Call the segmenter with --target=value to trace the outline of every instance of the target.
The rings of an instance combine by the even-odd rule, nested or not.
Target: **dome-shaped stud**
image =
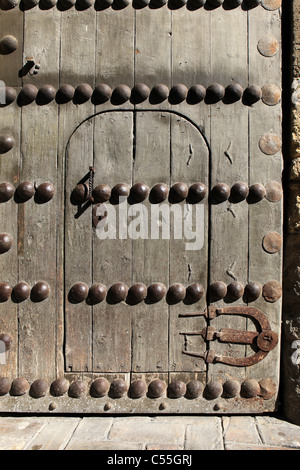
[[[90,395],[94,397],[99,398],[104,396],[108,394],[110,386],[110,385],[107,379],[103,377],[98,377],[100,378],[95,379],[92,384],[90,388]]]
[[[193,105],[196,104],[197,104],[203,101],[206,95],[206,91],[205,87],[200,84],[195,84],[190,87],[187,94],[187,98],[186,99],[188,103]]]
[[[131,94],[131,90],[130,87],[124,84],[121,84],[114,89],[111,96],[111,103],[114,105],[119,105],[123,104],[130,99]]]
[[[250,7],[255,7],[261,4],[261,0],[245,0],[246,5]]]
[[[180,182],[176,182],[178,183],[173,184],[171,188],[170,187],[169,199],[171,203],[177,203],[181,202],[185,199],[187,198],[189,190],[188,186],[184,183]]]
[[[167,294],[167,302],[172,305],[178,303],[184,299],[186,295],[186,289],[183,285],[179,283],[175,283],[169,287]]]
[[[149,197],[150,202],[155,204],[160,203],[167,199],[169,193],[169,189],[167,185],[163,183],[157,183],[152,187],[150,192]]]
[[[186,298],[190,303],[194,303],[198,301],[203,297],[204,293],[204,289],[201,283],[193,283],[186,288]]]
[[[248,199],[249,203],[256,203],[262,200],[266,195],[266,190],[265,188],[262,184],[258,183],[257,183],[250,186],[249,191]]]
[[[147,292],[147,298],[150,302],[154,303],[159,301],[163,299],[165,297],[167,290],[166,286],[164,284],[160,283],[153,283],[148,287]]]
[[[114,0],[114,5],[115,9],[121,9],[125,8],[130,4],[131,0]]]
[[[273,303],[277,301],[281,298],[282,294],[282,287],[280,283],[278,281],[272,280],[273,281],[269,281],[263,285],[262,294],[262,295],[267,302]]]
[[[158,398],[164,395],[166,390],[166,385],[165,381],[158,379],[153,379],[155,380],[151,381],[148,387],[148,396],[151,398]]]
[[[125,284],[121,282],[116,282],[118,283],[115,283],[109,288],[107,298],[108,296],[108,299],[116,303],[121,302],[125,300],[128,294],[128,288]]]
[[[57,4],[58,0],[40,0],[39,3],[39,8],[42,10],[47,10],[54,7]]]
[[[15,140],[13,136],[10,134],[4,134],[0,135],[0,154],[4,154],[8,152],[13,148],[15,144]]]
[[[177,84],[173,86],[172,86],[170,90],[169,97],[169,102],[172,104],[178,104],[186,100],[188,92],[188,90],[186,86],[182,84]]]
[[[242,4],[244,0],[226,0],[226,2],[229,6],[233,7],[237,7],[241,5]]]
[[[4,10],[9,10],[14,8],[18,5],[19,1],[20,0],[0,0],[0,8]]]
[[[260,390],[259,395],[263,397],[263,399],[268,399],[272,398],[275,394],[277,390],[277,386],[275,382],[270,378],[264,378],[259,381]]]
[[[78,85],[75,90],[74,100],[76,104],[82,104],[90,100],[92,96],[93,92],[93,88],[88,84],[87,83],[83,83],[83,84]]]
[[[157,85],[153,87],[150,93],[149,101],[153,104],[157,104],[161,103],[167,99],[169,95],[169,89],[166,85],[162,84],[157,84]]]
[[[217,83],[212,83],[214,84],[209,85],[206,90],[206,95],[205,100],[207,104],[212,104],[216,103],[220,101],[224,98],[225,94],[225,89],[222,85]]]
[[[281,149],[282,143],[281,139],[278,135],[271,132],[269,132],[259,138],[259,147],[262,152],[266,155],[274,155]]]
[[[87,185],[82,183],[76,185],[71,194],[71,203],[75,205],[78,205],[83,204],[88,200],[89,194],[89,189]]]
[[[26,394],[29,389],[29,384],[25,377],[18,377],[12,381],[10,392],[11,395],[14,396],[21,396],[25,394]]]
[[[263,237],[262,244],[263,249],[268,253],[273,254],[277,253],[281,250],[282,244],[282,235],[276,232],[269,232]]]
[[[230,83],[225,89],[225,94],[223,99],[224,103],[230,104],[238,101],[242,98],[243,94],[243,89],[241,85],[237,83]]]
[[[30,182],[26,181],[19,184],[16,189],[15,194],[17,198],[18,202],[25,202],[32,198],[35,194],[35,190],[34,185]]]
[[[9,86],[5,86],[4,93],[4,102],[1,102],[1,99],[0,102],[0,107],[4,107],[9,105],[15,101],[17,97],[17,93],[15,89],[15,88]],[[1,98],[2,100],[2,91],[1,93]],[[1,91],[1,86],[0,89]]]
[[[149,187],[145,184],[141,182],[137,183],[135,183],[132,187],[130,191],[130,195],[133,201],[137,203],[139,203],[143,201],[148,197],[149,193]]]
[[[7,283],[0,283],[0,302],[5,302],[10,298],[12,291],[12,287]]]
[[[48,393],[49,387],[48,382],[42,379],[36,379],[31,385],[29,391],[29,395],[34,398],[39,398],[43,397]]]
[[[95,105],[102,104],[110,100],[112,95],[112,90],[109,85],[102,83],[98,85],[94,88],[94,89],[92,97],[92,101]]]
[[[60,6],[61,9],[66,10],[71,8],[75,5],[76,1],[77,0],[59,0]]]
[[[13,341],[12,336],[6,333],[0,333],[0,346],[1,352],[3,352],[3,348],[2,344],[4,344],[4,348],[6,352],[8,350],[11,348]]]
[[[19,96],[19,100],[21,105],[27,105],[35,101],[37,97],[38,93],[38,91],[37,87],[31,84],[25,84],[21,90],[20,91]]]
[[[130,397],[133,398],[140,398],[146,395],[147,391],[147,386],[145,382],[141,379],[137,379],[130,384]]]
[[[205,198],[207,194],[207,189],[205,185],[204,184],[200,182],[196,182],[190,186],[188,192],[187,201],[192,204],[195,204],[202,201]]]
[[[68,390],[70,385],[68,380],[63,377],[62,378],[58,378],[51,383],[50,390],[50,394],[53,396],[61,396],[65,394]]]
[[[131,102],[135,104],[137,104],[141,103],[145,101],[149,98],[150,94],[150,89],[146,84],[142,83],[138,83],[132,88],[131,93]]]
[[[70,397],[77,398],[81,398],[85,396],[86,396],[88,389],[86,382],[79,380],[75,380],[75,381],[71,383],[68,390],[68,394]]]
[[[56,94],[56,90],[53,86],[49,84],[45,84],[40,87],[37,94],[36,100],[37,104],[42,105],[46,105],[48,104],[55,99]]]
[[[214,301],[220,300],[224,298],[226,296],[227,292],[227,286],[224,282],[220,281],[214,281],[216,282],[212,282],[209,287],[210,298]]]
[[[23,0],[23,2],[25,9],[30,9],[36,6],[39,2],[39,0]]]
[[[75,303],[79,303],[87,299],[89,291],[88,285],[82,282],[76,282],[71,288],[69,293],[69,297],[70,301]]]
[[[140,9],[145,7],[149,5],[150,4],[150,0],[133,0],[133,7],[137,9]]]
[[[90,287],[88,295],[88,298],[91,304],[97,304],[101,302],[105,299],[107,294],[107,290],[106,286],[100,283],[96,283],[98,284],[94,284]]]
[[[128,185],[124,183],[117,183],[112,189],[111,194],[111,198],[113,202],[119,202],[120,199],[123,199],[128,197],[130,193],[130,190]]]
[[[259,384],[256,380],[252,379],[248,379],[244,381],[241,386],[241,395],[246,398],[253,398],[260,394],[260,388]]]
[[[237,182],[231,187],[230,196],[230,201],[236,203],[240,202],[244,200],[248,197],[249,191],[248,185],[245,183],[241,182]]]
[[[20,302],[24,301],[29,298],[31,290],[30,286],[25,282],[23,281],[21,281],[14,286],[11,294],[12,298],[15,302]]]
[[[128,299],[129,303],[136,304],[142,302],[147,296],[147,286],[141,283],[136,283],[129,288],[128,293]]]
[[[167,390],[167,394],[169,398],[178,398],[183,397],[186,393],[186,384],[183,382],[179,380],[175,380],[169,383]]]
[[[0,236],[0,254],[6,253],[7,252],[11,249],[13,242],[12,236],[10,234],[6,233],[1,233]]]
[[[39,185],[36,190],[36,196],[37,202],[44,203],[48,202],[52,199],[53,199],[55,192],[54,186],[50,183],[48,182],[44,182]]]
[[[251,85],[245,88],[243,95],[243,103],[246,105],[250,106],[261,100],[262,96],[262,92],[261,88],[257,85]]]
[[[237,396],[240,394],[241,386],[239,382],[237,380],[233,379],[228,379],[223,385],[223,395],[227,398],[232,398]]]
[[[231,301],[235,301],[243,297],[244,291],[244,286],[241,282],[235,281],[234,281],[227,286],[227,295],[226,293],[227,298]]]
[[[196,380],[189,381],[186,387],[186,397],[189,399],[194,399],[199,397],[203,392],[203,385],[200,381]]]
[[[211,381],[206,384],[204,391],[205,398],[210,399],[214,399],[220,397],[223,391],[223,388],[221,383],[216,381]]]
[[[207,0],[207,3],[212,6],[214,7],[218,7],[222,5],[224,1],[225,0]]]
[[[77,9],[81,11],[85,10],[89,8],[94,4],[94,0],[77,0],[76,5]]]
[[[109,395],[114,398],[120,398],[126,394],[128,390],[128,386],[126,382],[122,379],[117,379],[113,381],[110,386]]]
[[[212,202],[215,203],[222,203],[229,199],[230,193],[230,187],[225,183],[217,183],[212,189],[211,194]]]
[[[39,281],[32,287],[31,292],[31,300],[34,302],[40,302],[44,300],[48,297],[50,293],[50,289],[49,285],[45,282],[43,281]]]
[[[0,41],[0,53],[4,55],[10,54],[14,52],[18,47],[18,41],[16,37],[11,35],[5,35]]]
[[[108,8],[113,4],[114,0],[95,0],[95,4],[97,8],[102,9],[100,10]]]
[[[56,102],[59,104],[64,104],[69,102],[73,100],[75,93],[75,89],[72,85],[68,84],[62,84],[58,89],[56,95]]]
[[[247,303],[252,302],[258,299],[262,294],[262,284],[256,281],[251,281],[245,286],[244,291],[244,298]]]
[[[12,381],[7,377],[0,377],[0,396],[3,396],[10,392],[11,385]]]
[[[15,190],[14,186],[10,183],[5,182],[0,184],[0,203],[3,203],[8,201],[13,197]]]
[[[92,193],[94,200],[95,203],[101,203],[105,202],[109,200],[111,196],[111,187],[106,184],[100,184],[93,189],[93,193]]]
[[[266,193],[265,197],[268,201],[273,203],[281,200],[283,196],[283,189],[281,183],[274,181],[268,182],[265,187]]]

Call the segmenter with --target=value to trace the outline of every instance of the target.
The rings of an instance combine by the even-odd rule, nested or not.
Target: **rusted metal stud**
[[[72,6],[74,6],[76,2],[76,0],[60,0],[60,6],[61,8],[66,10],[72,8]]]
[[[38,91],[37,87],[31,84],[25,84],[20,91],[19,96],[19,101],[21,105],[27,105],[35,101],[37,97],[38,93]]]
[[[74,188],[71,194],[71,200],[72,204],[77,205],[79,205],[85,203],[88,199],[89,193],[89,189],[87,185],[82,183],[80,183]]]
[[[0,6],[2,10],[9,10],[15,8],[16,6],[19,2],[19,0],[1,0],[0,2]]]
[[[267,155],[275,155],[281,148],[282,143],[280,138],[278,135],[271,132],[269,132],[265,134],[259,139],[259,147],[262,152]]]
[[[44,182],[39,185],[36,190],[36,201],[40,203],[44,203],[48,202],[52,199],[53,199],[55,192],[54,186],[50,183],[48,182]]]
[[[157,8],[160,7],[161,7],[167,4],[167,0],[153,0],[150,2],[154,4],[152,5]]]
[[[95,0],[77,0],[76,7],[77,5],[78,10],[85,10],[89,8],[93,5],[94,1]]]
[[[262,6],[267,10],[271,10],[269,11],[275,10],[281,7],[282,1],[283,0],[262,0]]]
[[[130,87],[124,84],[121,84],[114,89],[111,96],[111,103],[115,105],[119,105],[124,103],[129,100],[131,95],[131,91]]]
[[[163,402],[159,404],[159,410],[163,411],[167,409],[168,408],[168,404],[167,402]]]
[[[277,281],[273,280],[268,282],[263,285],[262,294],[265,300],[271,303],[273,303],[277,301],[281,298],[282,294],[282,288],[281,284]]]
[[[137,9],[140,9],[145,7],[149,5],[150,1],[151,0],[133,0],[133,7]]]
[[[110,385],[107,379],[103,377],[101,377],[94,380],[90,388],[90,392],[91,396],[98,398],[102,397],[108,394],[110,386]]]
[[[266,195],[266,190],[265,188],[262,184],[258,183],[257,183],[250,186],[249,191],[248,201],[251,203],[255,203],[261,201]]]
[[[158,84],[152,88],[149,99],[150,103],[154,104],[158,104],[161,103],[167,99],[169,95],[169,89],[166,85],[162,84]]]
[[[125,300],[128,294],[128,288],[125,284],[121,282],[116,282],[118,283],[115,283],[109,288],[107,297],[110,300],[117,303]]]
[[[35,194],[35,190],[34,185],[30,182],[26,181],[19,184],[16,189],[15,194],[16,197],[18,202],[25,202],[32,198]]]
[[[153,379],[155,380],[151,381],[148,387],[148,396],[151,398],[158,398],[164,395],[166,390],[166,385],[165,381],[158,379]]]
[[[262,241],[262,245],[265,251],[271,254],[275,254],[275,253],[279,252],[282,246],[282,237],[279,233],[275,232],[270,232],[264,236]]]
[[[167,393],[168,397],[173,398],[178,398],[183,397],[186,393],[186,385],[183,381],[177,380],[173,380],[175,381],[170,382],[167,389]]]
[[[40,105],[46,105],[48,104],[55,99],[56,94],[56,90],[52,85],[48,84],[44,84],[39,88],[36,99],[36,103]]]
[[[212,83],[214,84],[209,85],[206,90],[206,95],[205,100],[207,104],[212,104],[216,103],[220,101],[224,98],[225,94],[225,89],[222,85],[217,83]]]
[[[29,395],[34,398],[40,398],[45,396],[48,392],[49,387],[47,381],[46,381],[42,379],[36,379],[31,385],[29,391]]]
[[[281,183],[274,181],[268,182],[265,187],[266,193],[265,197],[268,201],[273,203],[277,202],[281,200],[283,196],[283,189]]]
[[[3,396],[10,392],[11,385],[12,381],[7,377],[0,377],[0,396]]]
[[[189,399],[194,399],[199,397],[203,392],[203,385],[200,381],[196,380],[191,380],[193,381],[188,382],[186,388],[186,397]]]
[[[22,281],[13,286],[12,293],[11,295],[13,300],[17,302],[21,302],[27,299],[30,295],[31,288],[30,287],[26,282]]]
[[[39,8],[42,10],[47,10],[55,6],[56,5],[58,0],[40,0],[39,3]]]
[[[277,386],[275,382],[270,378],[264,378],[259,381],[260,390],[259,395],[263,397],[263,399],[268,399],[272,398],[275,394],[277,390]]]
[[[206,2],[206,0],[190,0],[188,3],[188,4],[191,8],[192,10],[200,8],[204,6]]]
[[[230,194],[230,187],[225,183],[217,183],[212,189],[211,194],[212,202],[215,203],[221,203],[225,201],[229,198]]]
[[[2,203],[6,202],[10,200],[14,194],[15,190],[14,186],[10,183],[5,182],[0,184],[0,203]]]
[[[260,3],[261,5],[261,0],[245,0],[245,3],[250,7],[255,7],[259,5]]]
[[[233,379],[228,379],[223,385],[223,395],[227,398],[232,398],[237,396],[240,394],[241,386],[239,382],[237,380]]]
[[[70,384],[68,391],[68,395],[71,397],[76,398],[80,398],[86,395],[88,390],[88,386],[87,386],[86,382],[80,380],[76,380]]]
[[[243,296],[244,292],[244,286],[241,282],[235,281],[234,281],[228,285],[227,288],[227,292],[226,296],[229,300],[234,301],[238,300],[239,299]]]
[[[108,411],[112,409],[112,404],[109,402],[105,404],[103,409],[105,410],[103,411]]]
[[[258,336],[256,339],[257,345],[261,351],[268,352],[275,348],[278,343],[278,334],[273,331],[262,331]]]
[[[229,6],[236,7],[240,6],[243,2],[243,0],[226,0],[226,2]]]
[[[154,283],[150,285],[147,290],[147,298],[150,302],[154,303],[159,301],[163,299],[166,294],[167,290],[165,285],[161,283]]]
[[[186,294],[186,289],[183,285],[179,283],[175,283],[169,287],[167,294],[167,302],[170,304],[175,304],[181,301],[185,298]]]
[[[75,90],[74,100],[76,104],[82,104],[90,100],[93,93],[93,89],[90,85],[86,83],[81,83],[83,84],[78,85]]]
[[[105,202],[109,200],[111,196],[111,188],[106,184],[100,184],[94,188],[92,193],[94,200],[95,203],[101,203]]]
[[[204,99],[206,95],[206,91],[205,87],[200,84],[195,84],[190,87],[188,91],[187,97],[186,99],[189,104],[197,104],[204,100]]]
[[[269,85],[265,85],[262,89],[262,101],[266,104],[270,106],[273,106],[279,103],[281,99],[281,90],[277,85],[271,84]]]
[[[145,184],[141,182],[137,183],[135,183],[132,187],[130,191],[130,195],[133,201],[139,203],[143,201],[148,197],[149,191],[149,187]]]
[[[146,395],[147,391],[147,386],[145,382],[141,379],[137,379],[130,384],[130,397],[133,398],[140,398]]]
[[[49,285],[45,282],[43,281],[39,281],[32,287],[31,292],[31,300],[34,302],[40,302],[44,300],[48,297],[50,293],[50,289]]]
[[[171,186],[169,194],[169,199],[171,203],[177,203],[181,202],[185,199],[187,198],[189,190],[188,186],[184,183],[182,182],[178,182],[174,184]]]
[[[187,0],[170,0],[169,3],[170,7],[173,9],[180,8],[187,4]]]
[[[56,406],[58,406],[56,402],[52,401],[51,401],[48,408],[50,412],[51,411],[52,411],[58,407]]]
[[[142,302],[147,296],[147,286],[141,283],[136,283],[129,288],[128,295],[128,299],[129,303],[137,304],[138,303]]]
[[[23,1],[25,8],[26,9],[30,9],[36,6],[39,2],[39,0],[23,0]]]
[[[213,301],[221,300],[222,299],[226,296],[227,292],[227,286],[224,282],[220,281],[215,281],[210,284],[209,289],[210,296]]]
[[[224,1],[225,0],[207,0],[207,3],[212,6],[214,7],[218,7],[222,5]]]
[[[160,203],[167,199],[169,193],[169,189],[167,185],[163,183],[156,183],[152,188],[150,192],[149,197],[150,202],[156,204],[156,203]]]
[[[278,53],[279,49],[279,41],[273,36],[269,34],[262,37],[258,42],[257,47],[260,54],[266,57],[272,57]]]
[[[62,378],[58,378],[51,383],[50,390],[50,394],[53,396],[61,396],[65,394],[68,390],[70,385],[68,380],[63,377]]]
[[[84,301],[88,296],[89,290],[88,285],[82,282],[76,282],[71,288],[69,294],[69,298],[71,302],[73,302],[78,303]]]
[[[113,4],[113,0],[95,0],[95,3],[96,7],[102,10],[103,8],[103,10],[109,7]]]
[[[10,298],[12,291],[12,287],[7,283],[0,283],[0,303],[5,302]]]
[[[0,107],[4,107],[9,105],[15,101],[17,97],[17,93],[15,89],[14,88],[9,86],[5,86],[4,93],[4,102],[1,103],[1,99],[0,102]],[[2,95],[1,96],[2,98]]]
[[[192,203],[190,204],[195,204],[202,201],[206,196],[207,194],[207,188],[204,184],[200,182],[196,182],[189,187],[187,198],[187,202]]]
[[[209,381],[206,385],[204,390],[204,394],[205,398],[210,399],[215,399],[221,396],[222,392],[223,392],[223,388],[221,383],[216,381]]]
[[[245,286],[244,291],[244,298],[246,302],[252,302],[258,299],[262,294],[262,284],[256,281],[251,281]]]
[[[129,196],[130,190],[128,185],[124,183],[118,183],[112,188],[111,195],[111,199],[115,202],[119,202],[120,199],[126,198]]]
[[[262,96],[262,91],[260,87],[256,85],[251,85],[245,88],[243,95],[243,103],[246,105],[250,106],[261,100]]]
[[[181,84],[177,84],[173,86],[172,86],[170,90],[169,97],[169,102],[172,104],[178,104],[186,100],[188,92],[188,88],[185,85]]]
[[[93,103],[97,105],[98,104],[102,104],[110,100],[112,95],[112,89],[108,86],[110,85],[104,84],[103,83],[96,86],[93,92],[92,99]]]
[[[258,382],[254,379],[247,379],[242,383],[241,388],[241,395],[246,398],[253,398],[257,396],[260,392],[260,386]]]
[[[124,379],[117,379],[113,381],[110,386],[109,395],[114,398],[120,398],[126,394],[128,390],[128,386]]]
[[[122,9],[128,6],[129,5],[131,0],[114,0],[114,7],[117,9]]]
[[[12,336],[6,333],[0,333],[0,345],[4,344],[5,348],[5,351],[9,350],[11,348],[13,341]],[[0,349],[2,350],[3,353],[3,349],[2,345]]]
[[[10,392],[11,395],[14,396],[20,396],[26,394],[29,389],[29,384],[25,377],[18,377],[12,381]]]
[[[150,89],[146,84],[142,83],[138,83],[132,88],[131,93],[131,102],[135,104],[138,104],[148,99],[150,95]]]
[[[247,198],[249,193],[249,189],[247,184],[242,182],[237,182],[231,187],[230,196],[230,200],[235,203],[241,202]]]
[[[91,304],[96,304],[102,302],[105,298],[107,294],[107,290],[106,286],[100,283],[96,284],[94,284],[90,287],[88,295],[88,300],[89,300]]]
[[[203,297],[204,293],[204,289],[201,283],[193,283],[186,288],[186,298],[190,303],[194,303],[198,301]]]
[[[13,148],[15,144],[15,140],[13,136],[10,134],[4,134],[0,135],[0,154],[4,154],[8,152]]]
[[[1,233],[0,236],[0,254],[6,253],[6,252],[10,250],[12,246],[13,240],[11,235],[7,233]]]
[[[0,53],[4,55],[10,54],[14,52],[17,49],[18,45],[18,41],[16,37],[11,35],[5,35],[0,41]]]
[[[225,94],[223,99],[224,103],[228,104],[233,103],[238,101],[242,98],[243,94],[243,89],[241,85],[237,83],[230,83],[225,89]]]
[[[56,95],[56,102],[59,104],[64,104],[69,102],[72,100],[73,100],[75,93],[75,89],[72,85],[66,84],[62,84],[58,89]]]

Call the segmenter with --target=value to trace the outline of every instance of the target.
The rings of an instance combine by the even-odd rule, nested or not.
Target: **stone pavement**
[[[129,451],[142,450],[177,450],[181,451],[198,450],[300,450],[300,427],[277,418],[266,416],[225,416],[221,417],[201,416],[169,416],[147,417],[134,416],[114,417],[109,416],[103,417],[11,416],[1,416],[0,421],[0,450],[125,450]]]

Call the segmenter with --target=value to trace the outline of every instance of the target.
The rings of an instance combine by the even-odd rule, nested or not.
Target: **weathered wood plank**
[[[13,36],[17,39],[18,43],[17,49],[13,52],[8,54],[0,54],[0,80],[4,81],[7,86],[16,87],[20,86],[22,82],[22,74],[20,73],[24,64],[23,60],[23,12],[19,8],[15,8],[7,11],[1,10],[1,35],[0,40],[5,36]]]

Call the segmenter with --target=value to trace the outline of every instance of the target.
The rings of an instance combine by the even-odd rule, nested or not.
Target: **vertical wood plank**
[[[0,40],[5,36],[9,35],[13,36],[17,39],[18,43],[17,49],[13,52],[8,54],[0,54],[0,66],[1,74],[0,78],[7,86],[16,87],[20,86],[22,83],[22,75],[20,72],[24,64],[23,61],[23,31],[24,13],[17,7],[12,10],[6,10],[8,11],[1,10],[1,27]]]

